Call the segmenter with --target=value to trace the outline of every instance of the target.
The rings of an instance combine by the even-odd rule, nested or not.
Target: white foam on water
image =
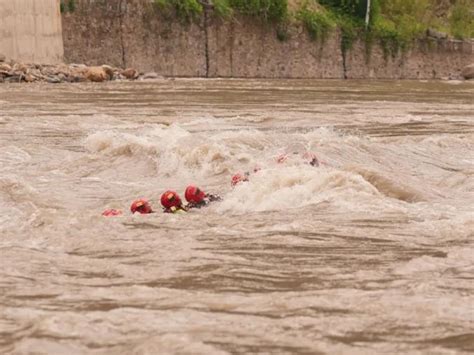
[[[233,191],[226,195],[219,208],[220,212],[254,212],[283,210],[299,208],[324,202],[328,202],[338,205],[346,205],[350,202],[361,205],[365,202],[373,203],[373,200],[382,196],[375,187],[370,184],[359,175],[348,172],[324,168],[315,168],[311,166],[303,165],[299,166],[288,166],[262,170],[251,176],[250,181],[239,184]]]
[[[472,104],[468,104],[471,92],[462,85],[439,91],[439,84],[365,82],[201,80],[188,79],[157,84],[114,83],[53,86],[0,86],[0,95],[7,105],[0,113],[0,286],[6,292],[1,301],[6,349],[0,344],[0,352],[27,352],[32,349],[53,352],[82,353],[86,351],[122,353],[190,352],[194,353],[241,352],[322,352],[335,353],[458,352],[472,348],[468,338],[472,324],[472,259],[473,221]],[[220,194],[224,200],[184,214],[161,214],[160,195],[168,188],[183,192],[188,183],[195,183],[206,191]],[[131,201],[146,196],[157,213],[146,215],[130,214]],[[250,181],[231,188],[230,183],[233,173],[250,171]],[[313,168],[302,156],[309,150],[325,163]],[[100,214],[107,208],[122,209],[122,216],[106,218]],[[275,160],[281,153],[289,156],[281,165]]]

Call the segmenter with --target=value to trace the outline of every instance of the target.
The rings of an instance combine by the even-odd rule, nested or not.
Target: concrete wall
[[[323,42],[310,40],[306,30],[296,25],[289,27],[289,38],[283,41],[278,39],[275,27],[247,18],[239,18],[232,21],[224,21],[205,15],[197,22],[189,24],[175,18],[167,17],[151,4],[151,0],[76,0],[77,6],[75,12],[63,14],[63,33],[66,61],[94,65],[109,64],[120,67],[133,67],[142,71],[155,71],[163,76],[202,77],[279,78],[332,78],[417,79],[459,78],[463,67],[474,62],[473,42],[427,40],[416,43],[410,51],[393,57],[385,54],[380,46],[374,45],[368,58],[364,42],[356,42],[350,51],[342,54],[340,33],[335,31]]]
[[[75,12],[63,13],[63,34],[66,61],[91,65],[109,64],[120,67],[133,67],[143,71],[154,71],[165,76],[198,77],[295,78],[343,78],[343,68],[339,33],[335,33],[324,43],[311,41],[305,30],[299,27],[291,28],[292,38],[287,41],[280,41],[277,37],[275,27],[246,18],[240,18],[233,21],[223,21],[210,17],[202,17],[199,22],[187,23],[162,13],[148,0],[78,0]]]
[[[201,77],[206,75],[206,38],[203,23],[193,24],[185,24],[169,18],[162,14],[147,0],[109,0],[105,1],[89,0],[76,1],[76,8],[74,12],[67,12],[63,14],[63,37],[65,45],[65,57],[68,62],[96,65],[106,64],[122,67],[135,67],[140,70],[153,71],[169,76]]]
[[[372,50],[369,57],[367,57],[365,44],[360,41],[354,43],[353,49],[347,53],[345,62],[346,76],[349,79],[382,78],[393,79],[460,79],[462,70],[467,65],[474,62],[474,41],[446,40],[428,39],[418,41],[413,48],[404,53],[400,53],[396,56],[385,53],[380,46],[375,46]]]
[[[61,16],[60,11],[59,0],[0,0],[0,54],[5,55],[8,59],[12,59],[23,62],[32,62],[48,64],[52,64],[62,62],[64,53],[62,35]]]
[[[208,23],[207,31],[208,55],[208,77],[271,78],[311,78],[315,79],[330,78],[343,79],[343,60],[340,42],[340,34],[335,30],[324,42],[311,40],[307,32],[303,28],[296,26],[289,29],[289,39],[283,41],[278,39],[275,27],[271,25],[260,23],[248,18],[241,18],[231,22],[214,19]]]

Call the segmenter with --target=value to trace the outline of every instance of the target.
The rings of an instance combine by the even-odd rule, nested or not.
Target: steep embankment
[[[155,71],[164,76],[295,78],[336,78],[423,79],[460,78],[461,69],[474,61],[472,41],[451,40],[436,38],[428,38],[417,41],[408,49],[391,53],[377,43],[373,43],[368,51],[366,40],[354,40],[349,49],[344,47],[341,31],[336,29],[314,40],[301,23],[294,22],[287,25],[283,34],[278,27],[273,24],[234,14],[231,19],[221,19],[209,9],[192,21],[185,21],[170,14],[146,0],[130,0],[94,1],[76,0],[74,11],[66,11],[63,15],[63,33],[66,61],[99,65],[105,63],[122,67],[135,67],[144,71]]]

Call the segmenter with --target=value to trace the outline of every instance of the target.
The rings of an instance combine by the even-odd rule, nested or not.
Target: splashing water
[[[471,83],[391,82],[192,80],[181,79],[151,83],[127,83],[63,85],[0,85],[0,309],[0,352],[5,353],[284,353],[470,353],[474,352],[473,314],[474,160],[474,87]],[[191,182],[224,198],[208,207],[183,214],[130,215],[129,208],[133,199],[147,198],[159,213],[161,193],[171,188],[181,194]],[[249,172],[249,180],[231,188],[231,175]],[[108,218],[100,214],[106,209],[122,210],[123,214]],[[320,167],[309,165],[308,151],[316,154]]]

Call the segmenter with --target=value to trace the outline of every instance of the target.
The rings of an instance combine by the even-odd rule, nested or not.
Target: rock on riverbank
[[[164,78],[156,73],[141,73],[137,70],[133,68],[121,69],[106,65],[98,66],[88,66],[81,64],[67,64],[51,65],[29,64],[13,62],[6,62],[4,56],[0,55],[0,82],[13,83],[19,83],[24,82],[28,83],[37,82],[60,83],[65,82],[100,82],[116,80],[157,80]]]
[[[474,63],[467,66],[462,70],[462,74],[463,78],[467,80],[471,80],[474,79]]]

